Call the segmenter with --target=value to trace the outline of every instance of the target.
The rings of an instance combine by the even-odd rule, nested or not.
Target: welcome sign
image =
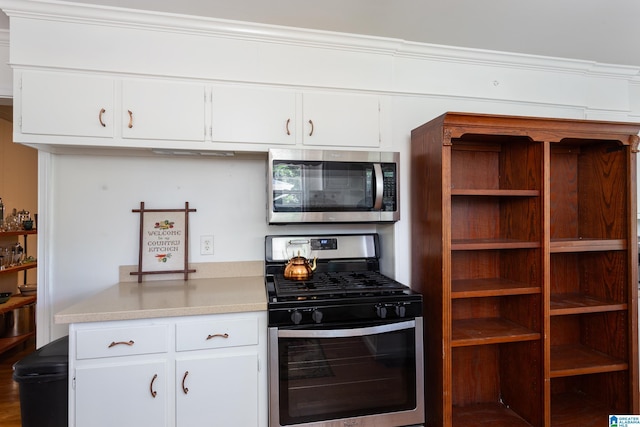
[[[185,244],[184,238],[186,234],[184,220],[184,216],[174,212],[150,212],[145,215],[145,228],[143,234],[143,242],[142,247],[143,253],[143,270],[174,270],[182,268],[181,264],[184,258]]]
[[[138,276],[138,284],[142,281],[142,275],[155,274],[184,273],[184,280],[188,280],[188,273],[196,271],[188,269],[188,214],[196,209],[190,209],[187,201],[184,209],[145,209],[145,204],[141,201],[140,208],[131,211],[140,213],[140,246],[138,271],[129,273]]]

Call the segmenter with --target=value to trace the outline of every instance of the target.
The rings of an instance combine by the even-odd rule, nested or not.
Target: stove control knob
[[[380,305],[376,307],[376,313],[378,317],[382,319],[386,318],[387,314],[387,308],[381,305]]]
[[[296,310],[294,310],[291,314],[291,316],[290,316],[293,323],[297,325],[300,324],[300,323],[302,319],[302,313]]]
[[[404,318],[406,314],[406,307],[403,305],[397,305],[395,308],[396,315],[401,318]]]
[[[312,313],[312,320],[316,323],[321,323],[323,318],[323,314],[322,312],[318,310],[314,310]]]

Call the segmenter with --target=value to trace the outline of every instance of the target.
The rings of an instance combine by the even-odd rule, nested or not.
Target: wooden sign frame
[[[145,203],[141,201],[139,209],[133,209],[132,212],[140,213],[139,249],[138,270],[129,274],[138,276],[138,283],[141,283],[144,275],[168,274],[184,273],[184,281],[188,280],[188,274],[197,270],[188,268],[189,231],[189,213],[197,210],[189,208],[189,202],[185,202],[185,209],[145,209]]]

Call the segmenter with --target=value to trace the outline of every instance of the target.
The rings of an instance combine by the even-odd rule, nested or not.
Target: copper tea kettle
[[[315,257],[311,263],[302,253],[307,256],[309,256],[311,251],[310,242],[307,240],[292,240],[288,242],[287,249],[287,254],[290,259],[284,270],[284,278],[292,280],[307,280],[311,278],[316,268],[316,259]]]
[[[290,259],[284,270],[284,276],[286,279],[297,280],[308,280],[312,275],[316,268],[316,258],[314,258],[312,264],[309,260],[302,256],[298,255]]]

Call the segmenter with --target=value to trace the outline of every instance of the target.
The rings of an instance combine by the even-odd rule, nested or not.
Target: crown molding
[[[70,22],[82,24],[135,28],[153,31],[168,32],[292,45],[364,52],[402,58],[448,62],[480,64],[501,67],[535,69],[558,72],[586,74],[601,77],[629,79],[640,78],[640,67],[599,63],[591,61],[552,57],[413,42],[406,40],[265,24],[124,8],[54,0],[0,0],[0,7],[10,18],[20,18]],[[0,43],[4,42],[4,34],[0,32]]]

